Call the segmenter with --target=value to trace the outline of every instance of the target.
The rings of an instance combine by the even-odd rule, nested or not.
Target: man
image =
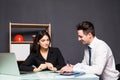
[[[82,71],[86,72],[87,73],[91,73],[99,76],[101,80],[117,80],[119,76],[119,72],[115,69],[115,63],[113,55],[111,50],[109,46],[103,41],[99,39],[95,36],[95,31],[94,27],[92,23],[87,21],[83,21],[83,22],[77,25],[78,40],[82,42],[84,44],[86,44],[86,48],[84,54],[84,58],[81,63],[78,63],[74,65],[68,65],[64,67],[61,69],[61,73],[65,71],[67,72]]]

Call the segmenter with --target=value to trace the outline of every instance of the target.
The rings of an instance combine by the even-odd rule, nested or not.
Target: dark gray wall
[[[9,50],[9,40],[8,36],[9,34],[9,30],[8,26],[9,22],[14,22],[21,23],[19,22],[30,23],[51,23],[52,25],[52,46],[59,47],[64,56],[65,60],[70,60],[70,62],[74,64],[82,60],[83,54],[83,50],[84,46],[80,43],[77,40],[77,36],[76,29],[75,25],[84,20],[92,21],[95,26],[96,31],[96,35],[97,37],[106,41],[111,48],[115,57],[115,59],[116,63],[120,63],[120,46],[119,48],[120,42],[120,36],[119,38],[120,31],[119,33],[120,25],[119,27],[120,19],[120,0],[0,0],[0,52],[8,52]]]

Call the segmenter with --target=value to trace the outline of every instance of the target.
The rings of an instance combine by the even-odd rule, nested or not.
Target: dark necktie
[[[89,56],[89,66],[91,66],[91,47],[88,46]]]

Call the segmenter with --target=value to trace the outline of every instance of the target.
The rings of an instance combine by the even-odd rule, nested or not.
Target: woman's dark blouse
[[[20,70],[23,71],[33,71],[34,68],[33,65],[37,67],[41,66],[39,65],[46,62],[49,62],[53,64],[53,66],[57,68],[57,70],[59,70],[64,66],[66,65],[63,57],[59,49],[57,48],[50,47],[49,50],[48,55],[46,60],[44,59],[40,53],[30,53],[30,54],[26,60],[20,65]]]

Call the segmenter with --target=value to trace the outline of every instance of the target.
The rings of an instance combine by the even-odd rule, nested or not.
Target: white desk
[[[22,74],[19,76],[4,75],[0,75],[0,80],[99,80],[99,77],[95,75],[91,74],[86,74],[75,77],[76,76],[61,76],[56,73],[54,73],[50,71],[44,71],[40,72],[27,74]]]

